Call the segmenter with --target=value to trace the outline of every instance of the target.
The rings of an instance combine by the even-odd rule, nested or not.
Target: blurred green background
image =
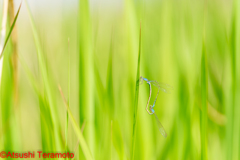
[[[41,150],[45,152],[73,152],[76,159],[104,159],[189,160],[205,159],[218,160],[233,160],[240,159],[240,140],[239,136],[240,120],[240,88],[239,84],[240,76],[240,4],[239,0],[231,1],[219,0],[198,1],[182,0],[164,0],[160,1],[132,0],[112,1],[108,0],[96,1],[81,0],[61,1],[57,0],[45,1],[29,1],[29,13],[27,9],[27,1],[23,2],[12,37],[17,36],[16,40],[10,39],[4,52],[3,63],[1,70],[0,99],[0,151],[7,151],[24,152]],[[156,102],[155,111],[168,135],[165,139],[159,131],[153,115],[149,115],[145,109],[149,94],[148,84],[137,85],[138,78],[137,74],[146,78],[171,85],[174,89],[169,95],[161,91]],[[69,111],[65,107],[58,86],[61,86]],[[0,24],[2,24],[3,10],[3,0],[0,0]],[[14,4],[15,15],[21,1],[16,0]],[[7,33],[12,22],[8,15]],[[153,88],[153,97],[155,97],[157,88]],[[140,61],[137,60],[140,52]],[[151,104],[155,101],[152,97]],[[13,61],[14,56],[17,60]]]

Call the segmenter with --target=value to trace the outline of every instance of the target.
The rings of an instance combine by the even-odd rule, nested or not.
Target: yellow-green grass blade
[[[236,71],[235,73],[236,67],[236,49],[235,51],[236,45],[236,9],[237,8],[233,7],[232,15],[231,28],[230,42],[230,46],[231,70],[231,90],[230,95],[229,102],[230,103],[226,104],[226,110],[228,121],[226,129],[227,151],[227,159],[233,159],[234,137],[234,119],[235,101],[236,83]],[[236,2],[235,0],[234,2]]]
[[[190,113],[189,98],[190,96],[188,92],[188,86],[186,78],[183,73],[180,73],[179,76],[179,90],[178,94],[179,108],[177,112],[178,115],[177,116],[178,120],[176,121],[177,127],[177,133],[179,134],[175,134],[178,138],[178,143],[177,141],[178,147],[178,152],[177,159],[192,159],[191,155],[189,154],[188,154],[191,150],[192,149],[191,144],[188,137],[192,136],[191,135],[191,124]],[[184,105],[184,109],[182,108]]]
[[[208,93],[207,70],[207,56],[205,47],[205,43],[203,39],[202,53],[201,66],[201,106],[202,104],[201,111],[201,122],[200,120],[201,126],[201,158],[202,160],[206,160],[208,159],[207,154],[208,147],[207,142],[207,124],[208,120],[207,113],[207,102],[208,96],[207,91]]]
[[[106,114],[107,112],[108,116],[106,116],[103,123],[108,123],[103,128],[101,128],[105,130],[104,139],[106,139],[106,142],[105,140],[104,145],[106,145],[106,148],[110,148],[106,150],[104,154],[105,154],[105,159],[112,159],[115,155],[112,149],[113,149],[112,144],[112,138],[110,139],[107,137],[111,137],[113,136],[112,123],[114,119],[115,121],[116,115],[115,116],[116,110],[114,102],[113,82],[112,68],[113,62],[112,63],[113,55],[113,34],[111,40],[110,45],[110,49],[108,61],[107,75],[106,82],[106,88],[104,92],[104,106],[103,110],[106,110]],[[111,150],[110,154],[109,155],[107,150]]]
[[[135,89],[135,95],[134,104],[133,108],[134,106],[133,120],[133,124],[132,141],[132,149],[131,158],[134,159],[135,146],[136,132],[137,117],[138,105],[139,89],[139,84],[140,70],[140,66],[141,50],[141,26],[140,26],[139,43],[139,47],[138,60],[137,71]]]
[[[115,110],[114,99],[113,84],[113,80],[112,69],[113,61],[112,63],[113,59],[113,34],[112,36],[110,46],[110,50],[108,64],[107,79],[106,83],[107,85],[106,89],[106,93],[108,108],[110,116],[110,119],[113,120],[115,116]]]
[[[71,64],[70,66],[71,62],[70,47],[70,43],[68,38],[68,105],[70,108],[70,95],[71,79],[71,66],[70,68]],[[68,150],[68,121],[69,119],[68,112],[66,112],[66,116],[65,127],[65,151],[67,154]]]
[[[40,40],[38,34],[30,9],[28,5],[28,2],[25,0],[25,1],[30,19],[31,26],[33,34],[34,40],[36,46],[37,52],[38,62],[42,79],[43,79],[44,86],[44,90],[46,93],[46,98],[48,102],[49,106],[49,111],[53,121],[53,127],[54,131],[53,133],[55,138],[56,148],[54,149],[58,150],[62,150],[63,148],[63,146],[59,128],[60,128],[58,115],[57,113],[56,106],[53,100],[53,95],[52,86],[50,85],[50,81],[48,77],[47,72],[46,64],[41,46]]]
[[[240,94],[240,87],[239,83],[240,77],[240,67],[239,63],[240,53],[240,49],[239,45],[240,39],[240,29],[239,31],[240,23],[240,13],[239,11],[240,7],[240,3],[238,0],[234,0],[233,3],[232,19],[231,26],[230,45],[230,49],[231,55],[230,53],[231,63],[231,84],[230,101],[229,106],[227,106],[228,124],[226,130],[227,136],[226,141],[227,139],[227,159],[239,159],[240,155],[239,150],[240,152],[240,140],[239,136],[240,132],[240,120],[239,116],[240,108],[240,102],[239,98]]]
[[[4,58],[3,60],[2,73],[0,88],[0,104],[1,114],[0,118],[2,125],[3,139],[2,143],[4,147],[5,150],[11,150],[14,146],[13,138],[12,136],[14,132],[14,128],[8,126],[12,126],[13,124],[11,123],[13,119],[11,115],[13,109],[13,68],[11,62],[10,64],[11,56],[11,45],[8,45],[6,48]]]
[[[17,140],[14,141],[14,133],[19,131],[18,115],[15,117],[11,117],[12,113],[17,109],[13,107],[14,105],[14,70],[13,63],[11,63],[13,50],[13,46],[11,42],[10,45],[7,45],[8,41],[10,40],[10,36],[12,32],[19,14],[21,6],[21,3],[13,22],[11,26],[9,26],[6,20],[6,25],[5,27],[10,29],[7,36],[5,40],[3,39],[6,37],[2,37],[2,39],[0,51],[0,60],[3,60],[0,67],[1,71],[0,72],[0,104],[0,110],[1,116],[0,121],[2,125],[0,136],[2,138],[2,142],[4,150],[11,150],[14,148],[19,147],[20,142],[21,141]],[[1,59],[3,56],[3,52],[5,58]]]
[[[63,94],[61,87],[59,85],[59,90],[61,94],[63,100],[69,114],[69,117],[72,123],[72,125],[77,136],[80,144],[81,146],[82,151],[83,149],[83,154],[84,154],[86,159],[88,160],[92,160],[93,158],[90,151],[84,138],[80,128],[79,127],[70,109],[69,108],[68,104]]]
[[[94,155],[95,130],[94,125],[95,120],[94,93],[95,84],[94,75],[94,68],[92,64],[94,64],[93,52],[92,31],[91,18],[90,13],[89,0],[79,0],[79,14],[78,16],[79,20],[78,33],[79,46],[78,44],[79,50],[79,70],[78,68],[79,74],[79,111],[80,121],[79,125],[81,126],[84,120],[85,121],[86,119],[87,124],[88,124],[85,129],[84,136],[89,147],[93,154]],[[79,158],[80,160],[81,158],[81,153],[80,151]]]
[[[35,77],[34,77],[26,63],[21,56],[20,54],[18,57],[18,58],[27,76],[27,77],[35,92],[38,97],[39,102],[40,116],[41,129],[42,151],[48,151],[53,149],[55,145],[54,143],[53,128],[53,124],[51,115],[49,113],[48,109],[49,107],[43,96],[41,91],[39,87],[40,85],[40,84]]]
[[[235,61],[236,67],[235,65],[236,69],[235,72],[236,76],[236,80],[234,81],[238,82],[236,84],[235,103],[236,108],[235,115],[235,124],[236,130],[235,134],[236,140],[236,150],[234,150],[237,155],[236,154],[236,158],[240,159],[240,136],[239,138],[240,130],[240,117],[238,113],[240,113],[240,98],[239,100],[240,94],[240,58],[240,45],[239,47],[240,41],[240,2],[239,0],[235,0],[236,6],[235,4],[236,10],[236,38],[235,42],[236,46],[235,51],[236,49],[236,63]]]
[[[124,148],[122,135],[120,127],[118,121],[114,120],[116,121],[113,121],[112,126],[112,140],[114,147],[116,150],[118,154],[118,156],[120,159],[124,159]]]
[[[21,2],[17,12],[15,16],[14,20],[11,26],[7,36],[4,43],[3,48],[0,48],[1,49],[0,56],[0,60],[2,58],[4,50],[5,50],[7,44],[13,30],[16,22],[21,8],[22,2]]]
[[[94,67],[94,71],[96,87],[95,96],[95,104],[96,108],[95,109],[96,113],[100,113],[98,114],[96,114],[95,117],[97,120],[95,124],[96,133],[99,133],[97,134],[96,135],[96,143],[95,141],[96,148],[95,146],[96,150],[100,147],[102,147],[105,145],[106,141],[103,141],[104,137],[106,136],[105,132],[100,132],[103,130],[105,130],[106,125],[102,125],[106,123],[102,122],[107,118],[109,118],[106,116],[105,115],[103,120],[102,115],[109,111],[106,111],[106,108],[104,104],[105,102],[104,97],[105,99],[105,89],[102,80],[101,80],[99,68],[96,60],[96,56],[95,55]],[[104,152],[100,151],[96,152],[94,155],[96,159],[104,159],[108,151],[104,150],[106,154],[101,154]]]

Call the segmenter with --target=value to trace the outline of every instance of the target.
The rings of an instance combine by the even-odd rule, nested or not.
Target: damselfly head
[[[155,112],[153,108],[155,106],[150,105],[149,107],[152,114]]]
[[[143,77],[141,76],[138,81],[138,83],[140,86],[143,82]]]

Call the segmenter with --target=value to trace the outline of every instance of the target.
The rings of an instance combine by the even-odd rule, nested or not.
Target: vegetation
[[[29,151],[58,152],[70,152],[75,154],[74,159],[145,159],[196,160],[201,159],[234,160],[240,158],[240,98],[240,46],[240,2],[236,0],[230,1],[190,1],[186,0],[176,1],[135,1],[131,0],[119,1],[118,5],[109,1],[107,6],[104,1],[91,3],[87,0],[71,1],[38,2],[26,1],[9,1],[5,0],[0,2],[0,22],[1,26],[0,57],[0,151],[6,151],[25,152]],[[149,94],[149,86],[145,83],[139,84],[140,76],[152,80],[168,84],[174,88],[170,94],[160,92],[154,109],[167,133],[167,138],[163,137],[159,131],[153,115],[149,115],[145,110]],[[152,96],[156,97],[157,89],[152,86]],[[149,103],[153,104],[154,98]]]

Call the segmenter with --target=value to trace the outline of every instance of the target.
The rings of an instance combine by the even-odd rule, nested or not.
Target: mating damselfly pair
[[[143,78],[142,75],[139,80],[139,84],[142,84],[144,80],[149,86],[149,91],[150,91],[148,100],[146,108],[146,110],[150,115],[154,114],[160,133],[164,136],[163,137],[167,138],[167,134],[164,128],[158,118],[153,108],[154,107],[160,90],[166,93],[170,93],[173,88],[169,85],[168,84],[160,83],[156,81],[152,80],[148,80],[147,78]],[[152,93],[152,88],[151,84],[158,88],[158,91],[155,99],[153,105],[151,105],[149,106],[150,101]]]

